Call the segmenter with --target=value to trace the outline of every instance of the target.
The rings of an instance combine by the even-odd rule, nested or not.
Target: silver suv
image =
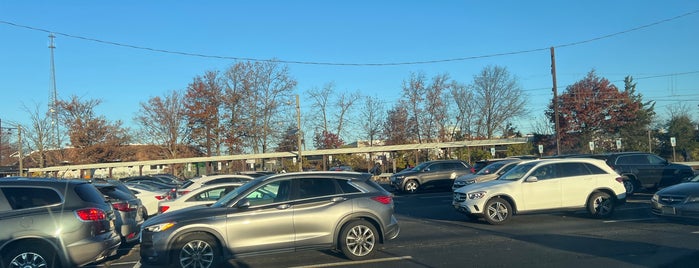
[[[334,249],[340,251],[349,259],[358,260],[369,258],[376,252],[378,244],[397,237],[400,229],[394,214],[394,206],[392,195],[371,179],[371,174],[352,172],[304,172],[273,175],[257,178],[232,191],[210,206],[196,206],[159,215],[146,221],[142,227],[140,252],[141,262],[149,264],[166,264],[179,267],[217,267],[218,263],[231,258],[254,254],[288,252],[305,249]]]
[[[121,242],[115,227],[116,217],[111,207],[97,189],[86,181],[13,177],[0,179],[0,241],[0,267],[75,267],[98,261],[115,254]]]
[[[409,170],[400,172],[392,175],[390,179],[391,184],[396,190],[407,193],[415,193],[423,189],[434,188],[451,189],[455,179],[460,176],[472,173],[472,167],[467,163],[461,160],[435,160],[433,161],[424,162]]]

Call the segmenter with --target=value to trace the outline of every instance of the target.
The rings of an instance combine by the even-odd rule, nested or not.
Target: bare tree
[[[425,113],[422,120],[424,129],[425,138],[431,141],[443,141],[447,139],[448,107],[446,100],[446,94],[452,86],[452,83],[448,81],[450,77],[446,74],[442,74],[434,77],[425,94]]]
[[[472,138],[477,131],[474,127],[477,127],[475,123],[476,119],[475,105],[474,100],[474,95],[466,86],[455,83],[451,89],[451,95],[456,106],[456,114],[454,117],[456,121],[454,131],[459,133],[453,133],[452,136],[459,140],[464,140]]]
[[[244,147],[250,148],[254,153],[264,153],[273,150],[272,144],[277,144],[284,137],[284,131],[295,114],[291,100],[294,89],[298,83],[289,75],[288,67],[273,61],[267,62],[244,62],[238,63],[229,68],[226,74],[226,102],[224,107],[229,115],[226,127],[235,132],[235,136],[229,137],[229,141],[239,141],[245,143]]]
[[[361,100],[361,95],[357,90],[353,93],[348,93],[346,92],[340,93],[337,99],[336,104],[337,109],[336,113],[335,118],[337,125],[336,132],[340,137],[345,136],[343,133],[345,129],[345,125],[348,123],[348,115],[350,115],[357,101]]]
[[[413,127],[415,130],[415,138],[419,143],[423,143],[421,120],[420,119],[423,112],[422,103],[425,97],[426,88],[425,83],[425,75],[421,73],[412,73],[408,81],[403,81],[403,94],[409,115],[408,120],[413,123],[412,129]]]
[[[373,142],[377,139],[381,132],[383,121],[381,118],[384,109],[383,104],[377,97],[366,96],[365,101],[363,107],[361,111],[362,122],[361,126],[363,130],[366,134],[369,140],[370,146],[373,146]]]
[[[24,106],[24,109],[30,117],[31,121],[30,128],[25,131],[24,134],[25,140],[28,145],[28,151],[36,151],[37,153],[28,155],[36,164],[37,162],[39,168],[45,167],[47,163],[47,152],[50,147],[50,139],[52,123],[51,117],[45,112],[40,111],[40,105],[36,104],[32,111],[28,107]],[[56,164],[55,162],[50,164]]]
[[[331,82],[324,85],[322,89],[314,88],[307,90],[305,95],[311,100],[311,115],[307,117],[311,123],[313,128],[317,130],[316,132],[320,133],[324,131],[329,132],[329,126],[328,126],[330,103],[331,102],[330,97],[334,92],[335,84]]]
[[[140,103],[140,109],[137,116],[134,119],[141,128],[139,136],[147,143],[157,144],[163,147],[169,159],[179,158],[179,148],[189,140],[190,128],[187,127],[187,120],[185,116],[183,95],[180,91],[174,90],[162,98],[157,96],[149,99],[147,103]]]
[[[506,68],[497,66],[487,66],[479,74],[474,76],[473,83],[473,90],[475,97],[476,110],[478,111],[478,122],[483,126],[485,138],[493,138],[495,130],[502,128],[506,121],[525,114],[525,107],[524,92],[518,84],[516,78],[510,75]]]

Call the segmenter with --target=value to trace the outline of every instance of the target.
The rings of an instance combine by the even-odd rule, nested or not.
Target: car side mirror
[[[251,206],[250,201],[246,198],[239,200],[236,206],[237,208],[241,208],[242,209],[247,208]]]
[[[530,176],[526,178],[525,181],[526,182],[537,182],[538,180],[539,179],[535,176]]]
[[[426,172],[430,171],[430,168],[426,168],[422,170],[422,172]]]

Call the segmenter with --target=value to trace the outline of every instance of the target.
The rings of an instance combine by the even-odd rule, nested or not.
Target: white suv
[[[580,158],[570,159],[552,159],[527,161],[521,163],[495,180],[468,185],[455,190],[452,205],[459,211],[465,213],[472,219],[483,217],[489,224],[502,224],[511,219],[512,215],[517,214],[547,210],[587,209],[593,217],[610,217],[616,206],[625,202],[626,198],[626,192],[622,178],[603,161],[594,159]]]

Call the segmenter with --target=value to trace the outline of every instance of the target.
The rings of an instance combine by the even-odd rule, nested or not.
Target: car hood
[[[686,182],[667,187],[658,191],[657,194],[662,195],[684,195],[699,196],[699,182]]]
[[[456,190],[455,191],[455,192],[462,193],[466,193],[485,189],[487,190],[491,190],[500,186],[501,185],[513,183],[518,181],[500,180],[493,180],[489,181],[467,185]]]
[[[483,175],[477,175],[474,173],[468,173],[470,174],[466,174],[458,177],[454,180],[462,181],[466,181]]]

